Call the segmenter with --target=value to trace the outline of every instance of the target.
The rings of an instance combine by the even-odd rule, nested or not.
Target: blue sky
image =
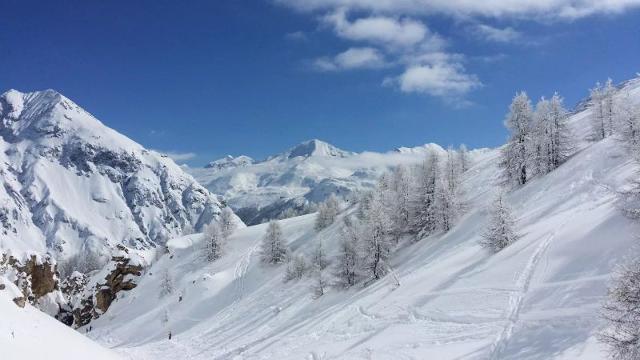
[[[583,0],[573,1],[497,0],[481,2],[450,0],[246,0],[186,1],[4,1],[0,15],[0,92],[12,88],[24,91],[53,88],[68,96],[108,125],[148,147],[178,154],[177,160],[198,166],[226,154],[265,157],[309,138],[319,138],[351,151],[384,150],[433,142],[445,145],[464,143],[473,148],[500,145],[507,137],[501,121],[514,92],[525,89],[533,99],[559,91],[569,108],[585,96],[596,81],[610,77],[617,82],[635,76],[640,70],[640,0]]]

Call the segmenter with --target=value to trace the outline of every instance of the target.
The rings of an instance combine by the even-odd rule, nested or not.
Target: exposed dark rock
[[[22,308],[24,308],[26,304],[26,298],[24,297],[17,297],[13,299],[13,302],[18,306]]]

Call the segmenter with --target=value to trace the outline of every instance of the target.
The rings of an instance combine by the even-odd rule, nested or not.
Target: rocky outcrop
[[[144,268],[141,262],[123,246],[118,246],[116,255],[112,256],[110,263],[99,273],[93,276],[96,280],[92,283],[87,276],[76,272],[63,282],[62,289],[70,304],[74,304],[67,310],[73,319],[62,322],[78,327],[85,326],[105,313],[109,308],[120,292],[132,290],[137,286],[135,278],[141,276]]]
[[[19,259],[9,255],[3,254],[0,260],[0,267],[6,272],[12,272],[15,285],[19,288],[27,301],[37,307],[40,299],[59,290],[59,283],[57,270],[55,261],[48,255],[42,256],[32,255]]]
[[[139,265],[130,264],[130,258],[118,257],[114,256],[112,259],[115,263],[115,267],[107,276],[104,283],[97,285],[95,297],[95,303],[96,309],[103,313],[106,312],[109,307],[120,291],[130,291],[138,285],[127,275],[140,276],[143,268]]]

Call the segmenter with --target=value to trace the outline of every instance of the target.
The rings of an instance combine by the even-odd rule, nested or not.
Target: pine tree
[[[317,232],[327,227],[333,223],[338,214],[340,210],[340,204],[337,198],[333,193],[324,202],[319,205],[314,228]]]
[[[314,298],[316,299],[324,295],[328,284],[326,277],[325,270],[316,263],[313,267],[313,279],[314,281],[313,286]]]
[[[302,278],[306,273],[308,269],[307,259],[303,255],[294,255],[287,258],[287,266],[285,270],[285,275],[284,280],[285,282],[293,280],[298,280]]]
[[[329,260],[326,254],[323,244],[324,243],[320,240],[316,246],[313,252],[312,257],[312,265],[318,267],[323,270],[327,268],[330,264]]]
[[[436,204],[435,209],[437,225],[437,228],[445,232],[449,231],[453,226],[458,215],[458,206],[456,193],[443,181],[439,181],[436,190]]]
[[[562,99],[557,93],[549,100],[543,98],[537,103],[534,117],[533,134],[530,147],[533,153],[533,158],[532,175],[542,175],[546,174],[560,166],[571,154],[573,150],[572,134],[567,124],[568,113],[564,108]]]
[[[419,171],[417,176],[415,189],[416,195],[413,200],[411,206],[412,219],[411,228],[412,233],[416,235],[417,240],[430,234],[437,229],[436,206],[436,188],[439,175],[439,159],[436,151],[431,151],[427,159],[423,164]]]
[[[165,269],[162,273],[161,277],[160,290],[160,296],[163,297],[167,296],[173,293],[174,289],[173,280],[170,273],[168,269]]]
[[[363,232],[363,263],[364,269],[372,279],[378,280],[387,273],[388,269],[387,263],[389,259],[393,245],[389,235],[390,223],[389,219],[385,216],[383,207],[384,205],[380,197],[374,194],[364,227]]]
[[[227,240],[237,227],[237,225],[233,211],[229,207],[225,207],[222,211],[220,217],[220,229],[221,233],[225,240]]]
[[[349,217],[345,217],[343,226],[341,227],[338,253],[336,257],[336,266],[334,274],[337,279],[338,284],[345,288],[355,285],[359,280],[360,275],[359,272],[360,265],[359,246],[361,235],[359,224]]]
[[[605,330],[600,333],[600,340],[608,345],[610,358],[620,360],[634,360],[640,358],[640,258],[636,257],[627,264],[623,265],[617,272],[617,276],[612,287],[609,290],[608,299],[604,305],[602,314],[609,326]]]
[[[503,170],[503,175],[507,183],[522,185],[526,183],[529,177],[528,170],[528,166],[531,162],[529,145],[530,145],[532,115],[531,104],[529,99],[525,92],[521,92],[515,96],[510,106],[510,111],[505,121],[505,125],[511,133],[509,141],[502,150],[500,165]]]
[[[496,253],[517,240],[519,236],[515,233],[515,222],[511,214],[511,210],[507,204],[501,192],[494,201],[490,209],[490,216],[489,223],[485,232],[482,236],[484,238],[479,242],[482,246]]]
[[[592,132],[592,136],[594,140],[601,140],[613,134],[616,114],[614,101],[615,89],[610,78],[609,78],[603,87],[600,83],[597,83],[595,88],[591,89],[592,115],[591,114]]]
[[[618,127],[617,131],[627,147],[635,157],[638,157],[640,150],[640,106],[634,104],[628,92],[627,91],[624,95],[619,97],[617,108],[618,110],[618,122],[617,120]]]
[[[268,225],[265,235],[262,242],[261,253],[261,259],[263,263],[274,264],[279,264],[285,262],[287,258],[288,251],[284,242],[282,231],[278,221],[271,221]]]
[[[214,261],[218,259],[222,256],[225,243],[225,239],[223,235],[219,225],[215,223],[213,223],[206,227],[204,234],[205,240],[205,248],[206,260],[210,262]]]

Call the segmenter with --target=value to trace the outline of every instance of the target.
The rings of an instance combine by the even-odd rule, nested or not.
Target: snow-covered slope
[[[224,195],[229,204],[247,224],[255,224],[279,217],[289,209],[299,213],[305,213],[316,204],[323,201],[331,194],[346,198],[355,192],[373,187],[382,173],[399,164],[416,164],[423,160],[427,151],[432,148],[440,152],[445,151],[435,143],[413,148],[402,148],[386,153],[365,152],[361,153],[347,152],[320,140],[310,140],[300,144],[281,154],[273,156],[261,162],[247,161],[248,157],[226,158],[212,162],[208,167],[187,169],[197,180],[212,192]]]
[[[18,307],[11,299],[22,296],[19,290],[9,281],[5,278],[0,276],[0,283],[6,287],[0,291],[0,357],[7,360],[18,359],[43,359],[60,360],[79,359],[110,360],[123,359],[117,353],[104,348],[58,321],[28,304],[23,308]]]
[[[639,225],[624,217],[616,206],[618,194],[635,175],[637,166],[617,139],[610,138],[596,143],[578,141],[578,152],[556,170],[506,195],[513,207],[522,239],[496,254],[489,253],[477,244],[487,221],[487,206],[498,188],[497,149],[475,154],[474,165],[465,174],[463,184],[467,191],[468,211],[450,232],[422,239],[414,244],[404,244],[394,255],[391,263],[401,284],[398,288],[392,275],[364,287],[360,286],[347,290],[331,289],[323,296],[314,300],[308,279],[283,283],[284,266],[265,266],[259,262],[258,245],[267,225],[257,225],[238,230],[230,239],[226,255],[213,264],[201,261],[202,238],[199,233],[169,241],[170,255],[164,256],[142,276],[139,287],[115,301],[108,315],[95,321],[92,337],[138,359],[588,359],[605,359],[605,352],[595,335],[603,325],[599,312],[614,265],[620,262],[636,244]],[[294,254],[310,253],[321,239],[329,253],[335,253],[340,221],[320,232],[313,231],[314,214],[281,220],[285,236]],[[572,115],[571,124],[575,133],[583,140],[590,109]],[[170,271],[176,291],[171,295],[160,297],[160,274]],[[640,80],[627,85],[635,98],[640,101]],[[174,338],[166,339],[170,330]]]
[[[150,151],[106,126],[63,95],[51,90],[26,93],[10,90],[0,96],[0,175],[4,183],[0,190],[0,252],[21,253],[31,251],[38,253],[52,252],[58,260],[66,260],[75,255],[85,256],[89,253],[106,254],[118,244],[139,249],[161,244],[169,238],[199,229],[216,217],[222,206],[217,196],[211,194],[166,156]]]

